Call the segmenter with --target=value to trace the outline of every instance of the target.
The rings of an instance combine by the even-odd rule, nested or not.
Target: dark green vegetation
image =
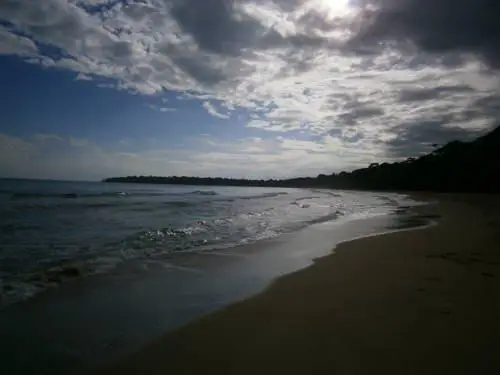
[[[106,179],[105,182],[150,183],[163,184],[204,185],[281,187],[315,187],[345,189],[388,190],[416,190],[454,192],[500,192],[500,126],[490,133],[471,142],[453,141],[435,150],[431,153],[417,158],[410,158],[400,162],[379,164],[374,162],[369,167],[341,173],[307,178],[298,178],[283,180],[257,180],[195,177],[174,177],[132,176]]]

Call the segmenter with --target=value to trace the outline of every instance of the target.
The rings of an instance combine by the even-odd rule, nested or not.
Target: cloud
[[[430,152],[435,149],[435,145],[442,145],[448,142],[450,138],[465,141],[470,141],[477,137],[478,133],[458,126],[452,127],[444,127],[440,121],[429,121],[425,122],[411,123],[404,124],[395,129],[395,137],[385,142],[385,144],[388,148],[390,155],[399,158],[409,156],[419,156]],[[483,129],[482,133],[485,133]]]
[[[444,97],[445,99],[448,94],[459,93],[469,93],[473,95],[475,91],[471,86],[456,84],[458,85],[441,86],[437,86],[430,88],[411,88],[401,89],[399,99],[402,102],[409,102],[418,101],[435,100]]]
[[[381,42],[389,43],[394,42],[407,45],[409,41],[424,51],[435,53],[444,53],[451,52],[476,54],[484,58],[487,63],[494,67],[499,67],[500,59],[500,26],[497,16],[500,12],[500,2],[487,0],[364,0],[362,2],[365,7],[361,31],[355,39],[355,44],[367,44],[373,47]]]
[[[209,114],[215,117],[222,119],[229,119],[230,117],[229,115],[223,114],[218,111],[213,105],[213,104],[207,101],[204,101],[202,105],[206,110]]]
[[[34,42],[30,39],[22,36],[17,35],[9,31],[10,30],[0,28],[0,55],[15,55],[27,57],[30,56],[36,56],[38,53],[38,49]]]
[[[244,138],[229,142],[207,136],[200,137],[193,139],[190,145],[182,148],[152,147],[153,143],[147,148],[141,147],[138,140],[124,140],[104,146],[88,140],[49,134],[39,134],[24,138],[16,137],[0,133],[0,177],[28,178],[88,180],[99,180],[105,177],[128,175],[183,175],[262,178],[307,176],[345,168],[352,169],[369,163],[376,157],[383,157],[361,146],[355,151],[344,147],[338,138],[327,136],[317,140],[309,140],[279,137],[275,139]]]
[[[92,79],[93,78],[87,75],[82,73],[78,73],[77,78],[76,76],[76,80],[83,81],[91,81]]]
[[[176,112],[177,110],[176,108],[162,107],[160,107],[159,110],[161,112]]]
[[[147,106],[151,109],[155,111],[164,112],[162,113],[169,112],[176,112],[177,110],[177,108],[173,108],[161,106],[154,104],[148,104]]]
[[[499,5],[488,0],[352,0],[350,8],[336,10],[322,0],[152,0],[130,1],[50,0],[2,0],[0,7],[0,53],[22,56],[29,62],[47,67],[74,71],[79,78],[92,77],[98,86],[146,95],[160,94],[165,91],[178,92],[181,99],[195,99],[213,116],[228,120],[234,112],[248,114],[247,127],[267,132],[272,137],[302,132],[312,139],[326,139],[345,154],[349,151],[346,166],[352,165],[350,157],[358,152],[358,160],[363,160],[365,152],[382,157],[410,156],[425,149],[432,128],[437,130],[440,140],[451,139],[458,135],[478,135],[494,126],[497,110],[499,80],[497,76],[499,27],[495,19]],[[314,150],[323,146],[320,140],[307,144]],[[156,110],[171,111],[169,107],[157,105]],[[333,161],[337,155],[332,147],[329,154]],[[288,150],[298,157],[302,150]]]

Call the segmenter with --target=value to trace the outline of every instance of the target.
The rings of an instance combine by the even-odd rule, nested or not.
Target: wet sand
[[[472,196],[443,195],[431,197],[440,200],[439,205],[421,207],[423,215],[440,215],[439,224],[425,229],[405,231],[360,239],[338,245],[334,254],[319,259],[310,267],[278,279],[264,292],[248,300],[235,304],[172,332],[146,346],[134,355],[98,370],[97,374],[335,374],[500,374],[500,198],[495,196]]]

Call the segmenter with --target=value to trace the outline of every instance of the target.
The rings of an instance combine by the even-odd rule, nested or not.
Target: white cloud
[[[0,28],[0,55],[17,55],[27,57],[32,56],[36,56],[38,53],[38,49],[34,42],[30,39],[25,37],[14,34],[5,29]]]
[[[161,112],[176,112],[177,110],[176,108],[162,107],[160,107],[159,110]]]
[[[3,0],[0,4],[0,20],[5,20],[21,37],[0,26],[0,53],[24,56],[32,63],[76,72],[81,80],[85,77],[106,78],[106,83],[97,83],[101,87],[130,91],[146,95],[158,94],[166,90],[179,92],[179,98],[198,99],[210,115],[229,120],[233,111],[246,110],[251,116],[246,126],[275,133],[299,132],[321,139],[328,137],[337,139],[337,143],[331,143],[331,156],[336,157],[334,146],[354,154],[361,148],[377,155],[391,155],[390,145],[386,141],[400,135],[402,125],[433,122],[443,129],[458,127],[479,131],[489,128],[498,114],[490,104],[480,105],[498,94],[499,80],[486,72],[473,56],[439,56],[411,51],[403,52],[388,47],[377,55],[356,54],[346,49],[345,43],[355,31],[356,10],[336,12],[322,0],[234,0],[232,9],[222,0],[143,0],[139,2],[88,0]],[[43,43],[61,51],[64,57],[41,55],[35,43]],[[325,146],[315,141],[307,144],[311,151]],[[156,106],[159,111],[173,111],[170,107]],[[412,146],[407,149],[407,156],[416,151]],[[288,150],[298,157],[301,150]],[[459,64],[449,64],[455,57]],[[466,86],[471,90],[454,90]]]
[[[166,107],[154,104],[147,104],[147,106],[151,109],[155,111],[164,112],[176,112],[178,108],[174,108]]]
[[[76,76],[76,80],[85,81],[91,81],[92,79],[93,78],[87,75],[82,73],[78,73],[77,78]]]
[[[220,113],[210,102],[206,101],[202,103],[202,105],[210,115],[221,119],[229,119],[230,116],[225,114]]]
[[[271,140],[256,138],[246,138],[231,142],[223,142],[206,135],[194,140],[189,148],[182,149],[160,148],[153,148],[143,151],[130,151],[138,141],[118,141],[112,145],[102,146],[88,140],[49,134],[39,134],[26,138],[20,138],[0,133],[0,177],[90,180],[98,180],[105,177],[129,175],[184,175],[261,178],[305,176],[339,170],[344,167],[355,168],[370,163],[375,155],[369,150],[363,151],[362,147],[356,152],[345,148],[337,139],[327,136],[316,142],[283,138]]]

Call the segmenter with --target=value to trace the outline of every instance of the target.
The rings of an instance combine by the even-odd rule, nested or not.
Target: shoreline
[[[496,228],[499,221],[494,207],[500,207],[498,196],[430,195],[440,200],[436,208],[442,217],[439,224],[407,230],[402,229],[355,239],[338,244],[333,253],[315,260],[313,265],[279,278],[258,295],[232,305],[171,332],[123,360],[99,369],[97,374],[152,374],[168,372],[183,374],[218,371],[224,373],[286,372],[291,373],[396,373],[475,373],[500,369],[500,362],[494,357],[500,347],[492,338],[500,336],[500,325],[495,317],[500,315],[500,303],[492,296],[500,294],[498,265],[500,261],[500,237]],[[416,209],[428,211],[430,206],[426,205]]]
[[[0,311],[20,303],[26,303],[56,289],[88,278],[105,276],[109,273],[113,273],[127,267],[127,263],[140,262],[146,258],[140,251],[135,255],[126,252],[115,250],[120,247],[120,241],[115,241],[103,246],[105,252],[90,254],[92,255],[65,259],[57,259],[43,263],[39,266],[24,270],[16,274],[7,274],[5,279],[0,279]],[[186,254],[201,253],[215,253],[215,251],[237,250],[248,246],[265,247],[277,237],[284,236],[299,232],[315,225],[323,223],[327,224],[331,222],[343,225],[350,222],[361,220],[368,220],[376,219],[377,215],[346,220],[343,216],[338,214],[333,221],[327,215],[318,221],[304,222],[303,226],[282,232],[275,237],[251,239],[249,243],[227,242],[216,243],[209,246],[198,246],[192,249],[183,249],[177,252],[158,254],[147,255],[148,259],[160,261],[177,256],[182,257]],[[394,212],[382,214],[388,216],[404,216]],[[392,192],[392,194],[398,194],[402,197],[412,195],[407,193]],[[408,224],[415,227],[422,224]],[[314,191],[323,189],[315,189],[305,189]],[[336,190],[324,189],[331,192]],[[138,232],[130,236],[137,235]]]
[[[309,266],[318,258],[331,253],[335,244],[349,239],[394,229],[399,230],[416,222],[409,220],[408,206],[401,206],[401,210],[392,214],[320,223],[273,239],[212,252],[178,254],[174,257],[160,262],[133,262],[111,273],[72,281],[34,297],[23,303],[12,305],[0,311],[0,334],[9,345],[0,357],[4,367],[12,373],[29,374],[36,372],[42,374],[63,374],[85,371],[113,359],[125,358],[152,340],[200,318],[243,300],[259,294],[278,278]],[[30,357],[30,362],[23,361],[23,357]],[[37,337],[36,343],[32,338]]]

